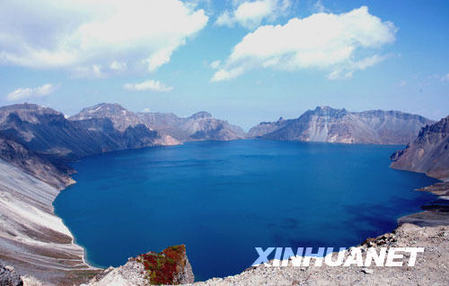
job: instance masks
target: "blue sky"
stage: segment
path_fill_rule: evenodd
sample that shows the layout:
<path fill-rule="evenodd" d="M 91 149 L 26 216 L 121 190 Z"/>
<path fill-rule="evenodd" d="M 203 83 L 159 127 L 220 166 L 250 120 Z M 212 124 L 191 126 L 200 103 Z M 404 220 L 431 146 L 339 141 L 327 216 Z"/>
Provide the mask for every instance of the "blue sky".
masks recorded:
<path fill-rule="evenodd" d="M 372 109 L 398 110 L 421 114 L 434 120 L 449 115 L 449 1 L 370 1 L 244 0 L 215 1 L 143 0 L 120 1 L 59 0 L 57 8 L 52 0 L 39 0 L 30 4 L 23 0 L 5 0 L 0 5 L 0 105 L 28 102 L 46 105 L 70 115 L 85 107 L 101 102 L 116 102 L 133 111 L 173 112 L 183 117 L 201 110 L 209 111 L 217 117 L 248 128 L 262 121 L 275 120 L 281 116 L 292 118 L 318 105 L 325 105 L 357 111 Z"/>

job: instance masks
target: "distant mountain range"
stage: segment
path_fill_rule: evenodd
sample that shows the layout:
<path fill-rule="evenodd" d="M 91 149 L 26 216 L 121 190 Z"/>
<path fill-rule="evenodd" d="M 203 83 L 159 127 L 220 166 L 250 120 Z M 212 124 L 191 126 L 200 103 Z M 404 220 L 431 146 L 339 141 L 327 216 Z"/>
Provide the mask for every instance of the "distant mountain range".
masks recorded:
<path fill-rule="evenodd" d="M 263 122 L 249 130 L 248 137 L 276 140 L 285 140 L 313 142 L 350 143 L 387 144 L 407 144 L 415 138 L 421 128 L 434 122 L 421 116 L 395 111 L 386 111 L 378 110 L 359 112 L 350 112 L 344 109 L 334 109 L 330 107 L 317 107 L 316 109 L 307 111 L 299 117 L 295 119 L 285 120 L 282 118 L 275 122 Z"/>
<path fill-rule="evenodd" d="M 251 138 L 265 139 L 347 143 L 406 144 L 413 140 L 421 128 L 434 122 L 421 116 L 394 111 L 380 111 L 350 112 L 344 109 L 335 109 L 328 107 L 318 107 L 314 110 L 309 110 L 296 119 L 283 120 L 282 118 L 275 122 L 263 122 L 252 128 L 247 134 L 239 127 L 215 118 L 208 112 L 199 112 L 183 119 L 171 113 L 134 113 L 117 104 L 102 103 L 91 107 L 85 108 L 79 113 L 68 118 L 61 113 L 52 109 L 33 104 L 20 104 L 0 107 L 0 157 L 25 170 L 29 173 L 59 188 L 71 183 L 70 175 L 71 171 L 67 163 L 90 155 L 113 151 L 161 145 L 174 145 L 189 141 L 208 140 L 224 141 Z"/>
<path fill-rule="evenodd" d="M 350 112 L 343 109 L 335 109 L 328 107 L 318 107 L 314 110 L 309 110 L 296 119 L 281 119 L 276 122 L 263 122 L 246 133 L 239 127 L 215 118 L 208 112 L 199 112 L 183 119 L 171 113 L 134 113 L 117 104 L 102 103 L 91 107 L 85 108 L 79 113 L 68 118 L 61 113 L 52 109 L 32 104 L 22 104 L 0 107 L 0 156 L 27 170 L 32 174 L 36 174 L 48 181 L 53 177 L 61 178 L 62 182 L 56 182 L 52 178 L 52 185 L 71 181 L 61 176 L 51 176 L 55 173 L 48 168 L 37 171 L 35 167 L 38 162 L 42 164 L 49 162 L 64 173 L 71 173 L 66 163 L 89 155 L 112 151 L 131 149 L 160 145 L 173 145 L 189 141 L 206 140 L 217 140 L 221 141 L 251 138 L 278 140 L 287 140 L 346 143 L 407 144 L 415 138 L 421 128 L 434 122 L 421 116 L 394 111 L 380 111 Z"/>
<path fill-rule="evenodd" d="M 393 168 L 425 173 L 429 176 L 445 180 L 449 180 L 449 116 L 433 124 L 422 128 L 417 138 L 413 141 L 403 150 L 401 150 L 392 155 L 393 162 L 391 165 Z"/>
<path fill-rule="evenodd" d="M 215 140 L 222 141 L 240 139 L 245 138 L 245 133 L 240 127 L 232 125 L 223 120 L 216 119 L 209 113 L 204 111 L 196 113 L 189 117 L 185 118 L 181 118 L 171 113 L 152 113 L 148 112 L 134 113 L 129 111 L 117 104 L 107 104 L 103 103 L 90 107 L 84 109 L 79 113 L 69 118 L 72 121 L 81 121 L 97 119 L 109 119 L 113 124 L 114 128 L 121 132 L 125 131 L 127 128 L 142 125 L 146 126 L 150 130 L 156 130 L 160 136 L 169 140 L 173 143 L 178 143 L 197 140 Z M 165 141 L 161 141 L 162 145 L 167 145 Z"/>

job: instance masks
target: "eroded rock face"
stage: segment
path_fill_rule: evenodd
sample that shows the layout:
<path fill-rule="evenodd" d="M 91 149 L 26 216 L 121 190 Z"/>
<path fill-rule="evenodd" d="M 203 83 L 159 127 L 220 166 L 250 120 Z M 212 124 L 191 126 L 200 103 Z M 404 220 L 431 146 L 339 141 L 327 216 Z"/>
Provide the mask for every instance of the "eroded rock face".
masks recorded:
<path fill-rule="evenodd" d="M 150 252 L 128 260 L 126 264 L 116 268 L 110 267 L 93 279 L 87 284 L 82 284 L 85 286 L 98 286 L 115 285 L 132 286 L 155 285 L 175 285 L 189 283 L 194 283 L 194 278 L 192 268 L 186 254 L 186 249 L 184 245 L 179 245 L 166 248 L 161 253 Z"/>
<path fill-rule="evenodd" d="M 318 107 L 314 110 L 310 110 L 306 112 L 297 119 L 285 120 L 281 119 L 276 122 L 264 122 L 253 128 L 249 131 L 250 137 L 254 137 L 275 140 L 290 140 L 310 142 L 355 143 L 382 144 L 408 144 L 418 133 L 421 127 L 433 122 L 421 116 L 394 111 L 383 111 L 379 110 L 360 112 L 350 112 L 344 109 L 335 109 L 328 107 Z"/>
<path fill-rule="evenodd" d="M 433 124 L 422 128 L 417 138 L 403 150 L 401 150 L 392 155 L 391 159 L 394 160 L 390 167 L 397 169 L 406 170 L 425 173 L 432 177 L 445 180 L 449 179 L 449 116 Z"/>

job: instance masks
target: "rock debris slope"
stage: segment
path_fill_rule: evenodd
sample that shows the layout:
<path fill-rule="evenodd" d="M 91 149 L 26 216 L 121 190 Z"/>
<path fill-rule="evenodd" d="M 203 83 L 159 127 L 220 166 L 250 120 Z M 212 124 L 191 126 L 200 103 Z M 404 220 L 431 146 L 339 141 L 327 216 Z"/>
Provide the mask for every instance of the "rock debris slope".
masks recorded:
<path fill-rule="evenodd" d="M 73 243 L 73 237 L 68 229 L 58 217 L 53 212 L 52 202 L 59 192 L 56 188 L 28 174 L 0 159 L 0 250 L 0 260 L 7 265 L 13 265 L 18 273 L 22 275 L 31 275 L 50 284 L 61 285 L 71 285 L 74 281 L 86 279 L 98 271 L 84 262 L 84 250 L 79 246 Z"/>

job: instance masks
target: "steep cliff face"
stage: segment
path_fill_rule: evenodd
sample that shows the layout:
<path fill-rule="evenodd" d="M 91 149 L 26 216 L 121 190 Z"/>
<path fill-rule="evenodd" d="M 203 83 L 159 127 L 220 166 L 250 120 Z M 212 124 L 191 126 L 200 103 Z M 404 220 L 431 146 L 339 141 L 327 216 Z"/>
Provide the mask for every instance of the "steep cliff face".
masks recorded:
<path fill-rule="evenodd" d="M 310 110 L 306 112 L 297 119 L 286 120 L 282 120 L 272 123 L 262 123 L 251 129 L 249 133 L 254 137 L 276 140 L 290 140 L 320 142 L 349 143 L 390 144 L 406 144 L 411 141 L 418 132 L 420 128 L 433 122 L 425 118 L 417 115 L 408 114 L 396 111 L 382 111 L 350 112 L 344 109 L 335 109 L 328 107 L 318 107 L 314 110 Z"/>
<path fill-rule="evenodd" d="M 445 180 L 449 180 L 449 116 L 433 124 L 422 128 L 417 138 L 403 150 L 401 150 L 392 155 L 392 162 L 391 167 L 393 168 L 412 171 L 425 173 L 429 176 Z"/>
<path fill-rule="evenodd" d="M 13 265 L 19 275 L 31 275 L 47 283 L 44 285 L 71 285 L 80 280 L 87 280 L 99 271 L 90 267 L 84 261 L 84 250 L 79 246 L 73 243 L 73 238 L 70 232 L 61 219 L 54 215 L 52 203 L 59 192 L 58 189 L 28 174 L 0 159 L 0 261 L 7 265 Z"/>
<path fill-rule="evenodd" d="M 211 114 L 205 111 L 196 113 L 189 117 L 185 118 L 181 118 L 171 113 L 138 113 L 138 115 L 146 125 L 151 127 L 164 135 L 168 135 L 182 142 L 200 140 L 212 140 L 225 141 L 245 138 L 245 133 L 239 126 L 232 125 L 225 121 L 213 118 Z"/>

